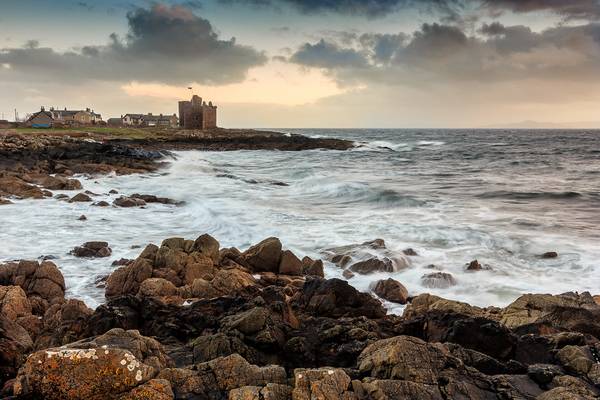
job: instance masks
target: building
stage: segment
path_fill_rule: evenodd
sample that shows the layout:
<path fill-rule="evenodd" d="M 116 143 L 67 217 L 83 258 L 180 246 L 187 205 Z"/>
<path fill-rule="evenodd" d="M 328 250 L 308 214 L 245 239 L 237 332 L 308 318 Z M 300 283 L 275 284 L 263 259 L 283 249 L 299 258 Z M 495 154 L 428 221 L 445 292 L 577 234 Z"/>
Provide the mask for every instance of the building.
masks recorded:
<path fill-rule="evenodd" d="M 179 122 L 177 117 L 175 114 L 171 115 L 165 115 L 161 114 L 157 115 L 153 115 L 151 112 L 147 114 L 126 114 L 121 117 L 122 124 L 128 126 L 153 127 L 177 127 Z"/>
<path fill-rule="evenodd" d="M 26 122 L 26 126 L 36 128 L 50 128 L 54 126 L 55 120 L 51 112 L 44 109 L 42 106 L 40 111 L 33 114 L 28 118 Z"/>
<path fill-rule="evenodd" d="M 54 120 L 61 123 L 68 125 L 84 125 L 97 124 L 102 122 L 102 117 L 89 108 L 87 108 L 84 110 L 67 110 L 67 107 L 61 110 L 50 108 L 50 112 Z"/>
<path fill-rule="evenodd" d="M 122 118 L 110 118 L 106 121 L 108 126 L 123 126 L 123 122 Z"/>
<path fill-rule="evenodd" d="M 190 101 L 179 101 L 179 125 L 185 129 L 209 129 L 217 127 L 217 107 L 213 106 L 212 102 L 207 103 L 203 101 L 201 97 L 194 95 Z"/>

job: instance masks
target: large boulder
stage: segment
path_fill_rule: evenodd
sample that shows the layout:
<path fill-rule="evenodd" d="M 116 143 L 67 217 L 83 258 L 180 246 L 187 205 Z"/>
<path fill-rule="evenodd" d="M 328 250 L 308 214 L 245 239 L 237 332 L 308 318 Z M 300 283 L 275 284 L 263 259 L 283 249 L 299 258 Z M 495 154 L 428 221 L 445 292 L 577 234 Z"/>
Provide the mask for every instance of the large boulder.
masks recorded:
<path fill-rule="evenodd" d="M 32 312 L 37 315 L 43 315 L 47 308 L 53 304 L 64 301 L 65 287 L 64 278 L 57 266 L 53 263 L 49 261 L 45 261 L 40 264 L 36 261 L 29 261 L 23 260 L 17 263 L 9 263 L 4 265 L 0 265 L 0 285 L 8 285 L 19 286 L 23 289 L 27 296 L 32 308 Z"/>
<path fill-rule="evenodd" d="M 294 253 L 289 250 L 286 250 L 281 253 L 279 268 L 279 273 L 286 275 L 303 275 L 303 264 L 301 260 L 296 257 Z"/>
<path fill-rule="evenodd" d="M 152 339 L 141 336 L 137 331 L 126 331 L 119 329 L 114 329 L 94 339 L 88 339 L 61 347 L 44 350 L 31 354 L 19 372 L 14 389 L 16 395 L 38 396 L 48 400 L 59 399 L 114 399 L 155 377 L 161 368 L 167 367 L 170 363 L 159 343 Z"/>
<path fill-rule="evenodd" d="M 472 306 L 466 303 L 445 299 L 434 295 L 426 294 L 421 294 L 411 299 L 410 303 L 405 309 L 403 315 L 406 318 L 412 318 L 419 315 L 424 315 L 432 311 L 443 312 L 449 312 L 472 316 L 479 316 L 484 315 L 484 311 L 478 307 Z"/>
<path fill-rule="evenodd" d="M 81 246 L 75 247 L 71 252 L 74 256 L 79 257 L 91 257 L 98 258 L 107 257 L 111 255 L 112 251 L 107 242 L 101 241 L 91 241 L 85 243 Z"/>
<path fill-rule="evenodd" d="M 381 318 L 387 313 L 381 302 L 374 298 L 368 294 L 359 292 L 345 281 L 338 279 L 332 279 L 326 280 L 319 278 L 313 278 L 306 281 L 303 288 L 294 302 L 296 307 L 309 314 L 319 316 L 324 316 L 336 318 L 347 316 L 364 316 L 370 318 Z"/>
<path fill-rule="evenodd" d="M 108 298 L 116 297 L 120 295 L 129 294 L 136 294 L 139 290 L 140 286 L 143 281 L 152 277 L 152 263 L 145 258 L 140 257 L 131 264 L 117 269 L 111 274 L 109 276 L 106 282 L 105 296 Z"/>
<path fill-rule="evenodd" d="M 33 344 L 31 337 L 23 327 L 4 315 L 0 313 L 0 387 L 8 380 L 14 377 L 25 359 L 26 354 L 32 350 Z"/>
<path fill-rule="evenodd" d="M 248 363 L 243 357 L 237 354 L 222 357 L 203 363 L 198 364 L 191 368 L 168 368 L 161 371 L 157 378 L 165 379 L 170 382 L 177 399 L 206 398 L 224 398 L 227 393 L 233 390 L 249 386 L 265 386 L 269 384 L 285 384 L 287 380 L 286 371 L 280 366 L 271 366 L 259 367 Z"/>
<path fill-rule="evenodd" d="M 279 239 L 274 237 L 270 237 L 262 241 L 256 245 L 251 247 L 243 253 L 243 255 L 246 261 L 253 270 L 257 272 L 271 272 L 278 273 L 282 253 L 282 245 Z"/>
<path fill-rule="evenodd" d="M 320 369 L 298 369 L 294 370 L 295 386 L 292 393 L 292 400 L 311 400 L 315 399 L 332 400 L 336 399 L 349 400 L 357 399 L 356 395 L 350 391 L 351 378 L 342 369 L 326 368 Z"/>
<path fill-rule="evenodd" d="M 41 326 L 36 334 L 35 343 L 36 349 L 41 349 L 60 346 L 76 341 L 82 337 L 87 327 L 87 318 L 93 314 L 93 310 L 87 307 L 83 301 L 75 299 L 69 299 L 64 302 L 54 304 L 48 308 L 40 322 Z"/>
<path fill-rule="evenodd" d="M 372 289 L 375 294 L 384 299 L 393 302 L 401 304 L 406 304 L 408 297 L 408 290 L 399 282 L 391 278 L 384 280 L 380 280 L 372 284 Z"/>
<path fill-rule="evenodd" d="M 0 315 L 2 315 L 13 321 L 17 321 L 19 318 L 29 316 L 32 312 L 32 308 L 24 290 L 19 286 L 0 286 Z"/>
<path fill-rule="evenodd" d="M 145 201 L 139 198 L 135 198 L 126 196 L 121 196 L 116 199 L 113 202 L 114 205 L 120 207 L 126 208 L 137 207 L 141 207 L 146 205 Z"/>
<path fill-rule="evenodd" d="M 432 273 L 426 274 L 421 277 L 421 284 L 425 287 L 430 288 L 434 288 L 445 289 L 456 285 L 457 283 L 455 279 L 451 274 L 443 272 L 436 272 Z"/>

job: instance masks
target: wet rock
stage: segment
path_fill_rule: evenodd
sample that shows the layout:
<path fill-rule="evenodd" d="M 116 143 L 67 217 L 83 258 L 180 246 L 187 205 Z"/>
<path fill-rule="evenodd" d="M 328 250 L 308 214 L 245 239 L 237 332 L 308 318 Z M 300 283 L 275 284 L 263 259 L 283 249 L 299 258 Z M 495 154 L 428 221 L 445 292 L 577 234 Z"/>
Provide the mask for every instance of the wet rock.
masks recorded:
<path fill-rule="evenodd" d="M 19 371 L 15 388 L 15 395 L 40 396 L 48 400 L 69 398 L 74 399 L 88 399 L 93 398 L 114 399 L 153 378 L 161 368 L 168 366 L 170 362 L 164 353 L 160 344 L 152 339 L 143 337 L 136 331 L 126 331 L 119 329 L 114 329 L 94 339 L 76 342 L 63 347 L 44 350 L 33 353 Z"/>
<path fill-rule="evenodd" d="M 391 278 L 384 280 L 380 280 L 372 284 L 372 291 L 380 297 L 386 300 L 397 303 L 402 304 L 406 304 L 408 297 L 408 292 L 406 288 L 399 282 Z"/>
<path fill-rule="evenodd" d="M 87 219 L 88 218 L 84 215 L 82 215 L 77 219 L 80 221 L 86 221 Z"/>
<path fill-rule="evenodd" d="M 45 188 L 51 190 L 79 190 L 83 188 L 81 182 L 76 179 L 71 179 L 63 177 L 57 176 L 47 176 L 39 181 L 39 184 Z"/>
<path fill-rule="evenodd" d="M 466 270 L 472 272 L 474 271 L 489 270 L 490 268 L 486 266 L 484 266 L 476 260 L 474 260 L 467 264 Z"/>
<path fill-rule="evenodd" d="M 392 260 L 387 258 L 381 259 L 376 258 L 372 258 L 367 260 L 358 262 L 351 265 L 348 269 L 352 272 L 360 274 L 369 274 L 377 272 L 394 272 L 395 269 Z"/>
<path fill-rule="evenodd" d="M 478 307 L 472 306 L 466 303 L 445 299 L 440 297 L 428 294 L 421 294 L 411 299 L 410 303 L 405 309 L 403 315 L 406 318 L 412 318 L 421 315 L 425 315 L 432 311 L 449 313 L 448 312 L 471 316 L 479 316 L 484 314 L 482 309 Z"/>
<path fill-rule="evenodd" d="M 331 279 L 327 280 L 316 278 L 306 280 L 300 295 L 295 301 L 295 305 L 300 308 L 311 314 L 336 318 L 344 316 L 365 316 L 369 318 L 379 318 L 387 314 L 381 302 L 368 294 L 359 292 L 345 281 L 338 279 Z"/>
<path fill-rule="evenodd" d="M 161 278 L 150 278 L 145 280 L 141 283 L 139 288 L 138 295 L 145 297 L 166 297 L 177 296 L 179 292 L 173 283 Z"/>
<path fill-rule="evenodd" d="M 290 250 L 286 250 L 281 253 L 279 268 L 279 273 L 286 275 L 303 275 L 303 264 Z"/>
<path fill-rule="evenodd" d="M 438 288 L 443 289 L 448 288 L 457 284 L 456 280 L 451 274 L 443 272 L 434 273 L 426 274 L 421 277 L 421 283 L 424 287 L 431 288 Z"/>
<path fill-rule="evenodd" d="M 97 241 L 90 241 L 92 242 L 87 242 L 80 246 L 75 247 L 71 252 L 71 254 L 77 257 L 90 257 L 97 258 L 108 257 L 113 253 L 107 242 Z"/>
<path fill-rule="evenodd" d="M 297 400 L 328 399 L 347 399 L 345 400 L 357 399 L 356 395 L 349 390 L 351 379 L 342 369 L 326 368 L 320 369 L 296 369 L 294 372 L 295 386 L 292 393 L 292 399 Z"/>
<path fill-rule="evenodd" d="M 304 275 L 321 277 L 322 279 L 324 276 L 324 268 L 322 260 L 314 260 L 309 257 L 304 257 L 302 260 L 302 272 Z"/>
<path fill-rule="evenodd" d="M 111 263 L 111 266 L 122 266 L 127 265 L 133 262 L 135 260 L 129 259 L 121 258 L 118 260 L 116 260 Z"/>
<path fill-rule="evenodd" d="M 0 286 L 0 314 L 6 317 L 12 321 L 17 321 L 19 317 L 24 317 L 32 313 L 32 308 L 24 290 L 19 286 Z"/>
<path fill-rule="evenodd" d="M 163 197 L 158 197 L 154 195 L 143 194 L 139 194 L 135 193 L 137 194 L 132 194 L 130 197 L 134 199 L 138 199 L 143 201 L 146 203 L 156 203 L 172 205 L 179 205 L 183 203 L 169 198 Z"/>
<path fill-rule="evenodd" d="M 100 201 L 92 204 L 92 206 L 103 207 L 107 207 L 111 205 L 108 202 L 104 201 Z"/>
<path fill-rule="evenodd" d="M 30 184 L 17 177 L 11 176 L 6 176 L 4 177 L 0 176 L 0 196 L 14 196 L 18 198 L 28 198 L 41 199 L 52 196 L 51 193 L 36 186 Z"/>
<path fill-rule="evenodd" d="M 113 203 L 115 206 L 127 208 L 145 206 L 146 204 L 145 200 L 124 196 L 120 196 L 120 197 L 114 200 Z"/>
<path fill-rule="evenodd" d="M 117 194 L 120 192 L 116 191 L 118 190 L 112 189 L 109 191 L 109 194 Z"/>
<path fill-rule="evenodd" d="M 403 253 L 408 256 L 418 256 L 418 254 L 415 250 L 411 248 L 408 248 L 403 250 Z"/>
<path fill-rule="evenodd" d="M 90 196 L 84 193 L 79 193 L 71 198 L 69 201 L 69 203 L 80 202 L 91 202 L 92 200 Z"/>
<path fill-rule="evenodd" d="M 37 330 L 35 337 L 35 349 L 42 349 L 65 345 L 75 341 L 82 337 L 86 328 L 87 318 L 93 314 L 93 310 L 87 307 L 83 301 L 74 299 L 70 299 L 62 303 L 56 303 L 49 307 L 40 321 L 41 325 Z"/>
<path fill-rule="evenodd" d="M 32 350 L 33 344 L 32 340 L 28 332 L 21 326 L 0 312 L 0 388 L 8 380 L 15 376 L 18 370 L 25 360 L 27 354 Z"/>
<path fill-rule="evenodd" d="M 0 205 L 4 205 L 13 204 L 11 201 L 6 199 L 0 198 Z"/>
<path fill-rule="evenodd" d="M 554 377 L 564 375 L 564 371 L 559 367 L 555 365 L 549 364 L 534 364 L 529 366 L 527 372 L 529 377 L 534 381 L 540 385 L 545 386 L 551 383 Z"/>
<path fill-rule="evenodd" d="M 106 287 L 105 294 L 106 298 L 110 298 L 125 294 L 135 294 L 138 292 L 140 285 L 143 281 L 152 277 L 152 264 L 146 259 L 140 257 L 131 264 L 117 269 L 111 273 L 106 282 Z"/>
<path fill-rule="evenodd" d="M 344 270 L 342 273 L 343 277 L 347 279 L 350 279 L 354 277 L 355 275 L 352 271 L 348 270 Z"/>
<path fill-rule="evenodd" d="M 216 239 L 211 236 L 207 234 L 203 234 L 196 239 L 193 246 L 194 250 L 199 253 L 208 257 L 212 260 L 214 264 L 218 264 L 220 259 L 220 255 L 219 251 L 220 245 Z"/>
<path fill-rule="evenodd" d="M 256 272 L 273 272 L 277 274 L 282 254 L 282 245 L 278 238 L 271 237 L 264 240 L 258 244 L 249 248 L 243 255 L 246 261 L 252 268 Z"/>
<path fill-rule="evenodd" d="M 556 258 L 558 257 L 558 253 L 554 251 L 550 251 L 550 252 L 543 253 L 541 256 L 541 258 L 545 259 L 549 259 Z"/>

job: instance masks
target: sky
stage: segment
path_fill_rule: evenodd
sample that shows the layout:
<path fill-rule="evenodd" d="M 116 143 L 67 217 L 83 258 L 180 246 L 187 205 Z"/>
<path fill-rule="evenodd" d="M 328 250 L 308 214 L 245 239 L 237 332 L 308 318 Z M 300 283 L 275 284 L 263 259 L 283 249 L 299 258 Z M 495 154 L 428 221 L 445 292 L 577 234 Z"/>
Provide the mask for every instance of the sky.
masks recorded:
<path fill-rule="evenodd" d="M 14 119 L 15 108 L 21 117 L 43 106 L 74 109 L 92 108 L 106 119 L 128 113 L 176 113 L 177 102 L 197 94 L 218 106 L 220 127 L 287 128 L 432 128 L 545 127 L 600 128 L 600 0 L 128 0 L 0 0 L 0 119 Z"/>

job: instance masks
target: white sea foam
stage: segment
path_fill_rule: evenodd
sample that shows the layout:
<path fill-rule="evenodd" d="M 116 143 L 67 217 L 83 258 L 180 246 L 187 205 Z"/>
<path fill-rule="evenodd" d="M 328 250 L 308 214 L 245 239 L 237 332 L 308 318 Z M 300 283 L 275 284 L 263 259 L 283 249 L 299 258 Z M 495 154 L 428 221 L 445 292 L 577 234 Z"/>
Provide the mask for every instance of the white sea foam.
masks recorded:
<path fill-rule="evenodd" d="M 521 200 L 515 202 L 494 198 L 465 197 L 471 191 L 482 190 L 502 184 L 501 175 L 484 171 L 465 173 L 444 165 L 427 162 L 427 156 L 437 160 L 441 141 L 409 140 L 402 138 L 395 141 L 399 149 L 406 143 L 433 143 L 412 158 L 352 152 L 311 151 L 299 152 L 240 151 L 234 152 L 180 152 L 170 166 L 159 173 L 125 176 L 114 175 L 82 180 L 85 188 L 101 195 L 93 199 L 111 202 L 121 194 L 147 193 L 186 201 L 184 207 L 151 204 L 144 208 L 94 207 L 87 203 L 68 203 L 54 199 L 40 200 L 22 200 L 0 208 L 1 232 L 0 260 L 17 259 L 53 255 L 65 276 L 69 296 L 80 298 L 93 307 L 103 302 L 103 289 L 95 288 L 94 281 L 114 269 L 110 264 L 115 259 L 136 257 L 142 249 L 131 247 L 161 242 L 164 238 L 176 236 L 194 238 L 203 233 L 213 234 L 225 247 L 234 246 L 243 249 L 269 236 L 279 236 L 285 246 L 301 256 L 321 257 L 323 249 L 383 237 L 392 253 L 412 246 L 420 255 L 412 259 L 412 267 L 396 272 L 354 277 L 348 282 L 366 292 L 373 281 L 390 276 L 402 282 L 412 295 L 427 292 L 477 305 L 505 305 L 526 292 L 559 293 L 572 290 L 598 292 L 600 249 L 589 217 Z M 79 259 L 67 254 L 74 247 L 89 240 L 107 240 L 114 253 L 110 259 Z M 429 268 L 432 264 L 455 277 L 459 285 L 445 289 L 431 289 L 421 286 L 421 276 L 436 271 Z M 465 272 L 465 265 L 475 258 L 493 269 L 474 273 Z M 341 277 L 342 270 L 327 263 L 326 277 Z M 537 256 L 548 250 L 559 251 L 560 257 L 548 261 Z M 524 176 L 510 176 L 511 185 L 531 185 Z M 401 312 L 402 307 L 386 302 L 392 312 Z M 474 172 L 477 165 L 471 161 L 466 168 Z M 386 141 L 377 140 L 370 144 L 376 148 Z M 119 195 L 108 195 L 109 189 L 118 189 Z M 88 221 L 77 220 L 84 213 Z"/>

